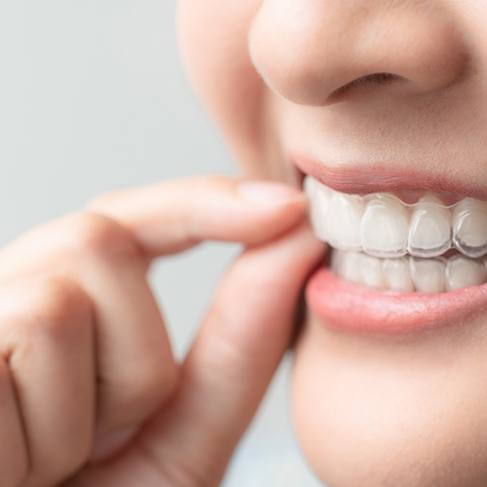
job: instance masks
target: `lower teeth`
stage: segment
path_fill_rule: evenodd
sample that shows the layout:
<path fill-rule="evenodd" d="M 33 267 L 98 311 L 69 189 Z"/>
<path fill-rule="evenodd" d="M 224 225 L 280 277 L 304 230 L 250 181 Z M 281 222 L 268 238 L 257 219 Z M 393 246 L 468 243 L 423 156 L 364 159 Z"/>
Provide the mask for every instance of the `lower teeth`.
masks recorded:
<path fill-rule="evenodd" d="M 373 288 L 403 292 L 415 292 L 438 293 L 482 284 L 487 281 L 487 260 L 473 259 L 460 255 L 455 255 L 449 258 L 443 258 L 425 259 L 408 256 L 400 258 L 384 259 L 369 256 L 361 252 L 334 250 L 332 251 L 331 268 L 337 275 L 345 280 Z"/>

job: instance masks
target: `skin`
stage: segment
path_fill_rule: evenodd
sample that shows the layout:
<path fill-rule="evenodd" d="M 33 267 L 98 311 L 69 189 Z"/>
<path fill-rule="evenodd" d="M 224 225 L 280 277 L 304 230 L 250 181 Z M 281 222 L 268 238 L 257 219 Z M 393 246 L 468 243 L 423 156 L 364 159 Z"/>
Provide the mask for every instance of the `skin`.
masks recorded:
<path fill-rule="evenodd" d="M 247 0 L 234 3 L 222 0 L 180 0 L 179 24 L 182 51 L 189 76 L 241 167 L 249 174 L 298 184 L 288 157 L 292 151 L 314 156 L 333 169 L 352 168 L 361 172 L 374 165 L 409 173 L 425 171 L 460 183 L 466 188 L 487 185 L 487 147 L 484 141 L 487 122 L 487 4 L 482 0 L 366 0 Z M 295 431 L 312 470 L 330 487 L 426 486 L 459 487 L 487 485 L 486 322 L 484 315 L 432 333 L 390 338 L 336 332 L 310 315 L 296 349 L 292 396 Z M 388 83 L 370 81 L 349 86 L 362 76 L 387 72 L 400 78 Z"/>
<path fill-rule="evenodd" d="M 242 183 L 219 176 L 168 182 L 149 187 L 106 195 L 93 202 L 88 208 L 27 232 L 0 252 L 0 484 L 5 487 L 30 486 L 207 486 L 219 484 L 233 449 L 249 423 L 290 340 L 293 329 L 293 314 L 304 278 L 323 251 L 303 223 L 307 203 L 300 192 L 277 183 Z M 206 239 L 242 242 L 246 248 L 223 278 L 208 313 L 183 364 L 177 364 L 172 356 L 163 318 L 145 278 L 150 263 L 154 258 L 183 251 Z M 297 260 L 292 257 L 302 249 L 307 250 Z M 189 204 L 186 194 L 194 196 Z"/>
<path fill-rule="evenodd" d="M 0 251 L 0 473 L 2 486 L 100 486 L 163 485 L 194 487 L 218 485 L 237 442 L 248 425 L 292 336 L 297 299 L 307 276 L 324 252 L 304 224 L 306 204 L 300 192 L 280 185 L 242 185 L 237 181 L 214 177 L 172 182 L 102 196 L 83 210 L 28 232 Z M 244 0 L 180 0 L 178 20 L 182 55 L 192 83 L 220 129 L 235 158 L 248 177 L 299 184 L 287 153 L 297 150 L 317 156 L 333 167 L 352 166 L 359 169 L 375 164 L 411 171 L 426 169 L 468 184 L 487 184 L 487 149 L 482 132 L 487 114 L 487 31 L 487 6 L 483 0 L 366 0 Z M 483 316 L 432 333 L 399 337 L 359 336 L 333 331 L 310 314 L 296 347 L 293 392 L 295 430 L 310 466 L 329 487 L 484 486 L 487 482 L 487 400 L 486 323 Z M 148 267 L 155 258 L 179 252 L 207 239 L 242 242 L 245 250 L 223 278 L 186 360 L 180 365 L 173 359 L 162 317 L 145 279 Z M 371 82 L 348 85 L 363 76 L 387 71 L 401 78 L 390 83 Z"/>

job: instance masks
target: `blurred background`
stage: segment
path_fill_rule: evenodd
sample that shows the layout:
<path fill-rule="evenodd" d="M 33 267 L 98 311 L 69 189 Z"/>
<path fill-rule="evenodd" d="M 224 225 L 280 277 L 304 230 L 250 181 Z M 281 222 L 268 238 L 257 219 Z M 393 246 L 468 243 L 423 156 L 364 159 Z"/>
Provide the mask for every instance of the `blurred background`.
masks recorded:
<path fill-rule="evenodd" d="M 190 91 L 178 58 L 174 22 L 176 0 L 17 0 L 0 2 L 0 165 L 0 222 L 0 246 L 26 229 L 83 206 L 91 197 L 112 189 L 145 184 L 163 179 L 211 172 L 233 174 L 235 170 L 218 134 Z M 319 487 L 308 470 L 294 441 L 289 418 L 288 389 L 289 357 L 281 368 L 258 415 L 236 454 L 223 487 Z M 155 290 L 165 309 L 177 355 L 183 356 L 221 273 L 240 249 L 233 246 L 209 244 L 196 250 L 157 264 L 151 277 Z M 189 291 L 184 283 L 193 283 Z"/>

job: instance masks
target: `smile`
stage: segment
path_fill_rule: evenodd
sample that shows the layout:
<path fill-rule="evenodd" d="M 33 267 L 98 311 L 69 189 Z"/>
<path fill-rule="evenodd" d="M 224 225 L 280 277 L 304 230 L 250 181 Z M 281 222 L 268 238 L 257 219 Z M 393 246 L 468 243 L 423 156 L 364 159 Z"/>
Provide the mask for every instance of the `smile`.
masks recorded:
<path fill-rule="evenodd" d="M 332 247 L 332 270 L 341 277 L 352 282 L 377 288 L 408 292 L 443 292 L 484 283 L 487 279 L 487 269 L 484 257 L 487 252 L 487 204 L 480 200 L 465 198 L 453 205 L 446 205 L 434 194 L 426 194 L 413 204 L 406 204 L 390 193 L 379 193 L 362 196 L 344 194 L 326 187 L 309 175 L 305 181 L 305 189 L 310 201 L 311 220 L 316 236 Z"/>
<path fill-rule="evenodd" d="M 406 201 L 400 197 L 400 191 L 353 194 L 337 191 L 311 175 L 306 175 L 303 186 L 309 199 L 311 224 L 318 239 L 329 245 L 328 264 L 319 269 L 309 282 L 307 291 L 308 305 L 327 324 L 353 330 L 393 333 L 446 325 L 462 321 L 487 308 L 487 202 L 471 197 L 453 197 L 427 190 L 415 192 L 415 197 Z"/>

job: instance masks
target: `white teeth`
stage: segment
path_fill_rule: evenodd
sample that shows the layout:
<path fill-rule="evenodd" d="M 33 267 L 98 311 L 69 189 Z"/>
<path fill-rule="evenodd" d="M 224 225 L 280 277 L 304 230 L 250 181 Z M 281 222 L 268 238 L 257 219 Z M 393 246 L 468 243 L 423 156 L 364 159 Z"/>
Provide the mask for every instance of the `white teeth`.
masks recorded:
<path fill-rule="evenodd" d="M 363 254 L 361 262 L 360 261 L 361 267 L 362 283 L 367 286 L 381 289 L 385 287 L 385 281 L 383 272 L 382 267 L 382 263 L 381 259 L 373 257 Z"/>
<path fill-rule="evenodd" d="M 475 285 L 479 285 L 483 283 L 487 280 L 487 271 L 483 263 L 475 260 L 460 256 L 457 256 L 448 260 L 446 271 L 446 282 L 447 290 L 453 290 Z"/>
<path fill-rule="evenodd" d="M 412 257 L 406 257 L 391 259 L 385 259 L 375 258 L 359 252 L 352 252 L 333 250 L 332 257 L 332 269 L 335 274 L 348 281 L 373 288 L 403 292 L 439 293 L 485 283 L 487 279 L 487 267 L 480 261 L 471 259 L 458 255 L 451 257 L 446 263 L 444 259 L 427 259 Z"/>
<path fill-rule="evenodd" d="M 304 182 L 304 188 L 310 200 L 310 218 L 315 233 L 319 239 L 330 243 L 335 249 L 360 251 L 374 257 L 385 258 L 397 258 L 408 255 L 424 259 L 443 256 L 450 248 L 455 248 L 464 256 L 475 259 L 487 255 L 487 202 L 470 198 L 466 198 L 454 205 L 447 206 L 430 193 L 413 205 L 407 205 L 391 194 L 381 193 L 363 196 L 344 194 L 332 190 L 308 175 Z"/>
<path fill-rule="evenodd" d="M 306 194 L 310 200 L 311 201 L 312 201 L 318 187 L 320 183 L 315 179 L 309 176 L 306 176 L 303 183 L 303 187 Z"/>
<path fill-rule="evenodd" d="M 420 200 L 414 209 L 409 227 L 408 251 L 411 255 L 426 258 L 440 255 L 450 248 L 451 244 L 451 214 L 450 210 L 444 207 L 439 200 L 432 196 L 428 196 Z"/>
<path fill-rule="evenodd" d="M 455 246 L 460 252 L 469 257 L 475 258 L 483 256 L 487 251 L 487 203 L 476 200 L 470 198 L 466 198 L 455 207 L 453 219 L 453 241 Z"/>
<path fill-rule="evenodd" d="M 333 252 L 332 257 L 331 267 L 334 272 L 345 280 L 356 283 L 362 283 L 362 276 L 361 261 L 363 254 L 352 252 Z"/>
<path fill-rule="evenodd" d="M 333 246 L 348 250 L 359 250 L 361 247 L 360 232 L 360 226 L 364 209 L 364 205 L 361 197 L 345 195 L 335 191 L 330 201 L 326 221 L 327 234 L 329 243 Z"/>
<path fill-rule="evenodd" d="M 329 205 L 332 194 L 332 190 L 321 184 L 315 179 L 307 175 L 304 182 L 304 189 L 310 201 L 310 220 L 316 235 L 320 239 L 324 241 L 328 241 L 328 233 L 326 225 L 327 215 L 329 209 Z"/>
<path fill-rule="evenodd" d="M 407 209 L 400 201 L 393 197 L 386 195 L 376 195 L 368 204 L 361 223 L 361 241 L 363 250 L 370 255 L 381 257 L 397 257 L 405 255 L 407 251 L 409 215 Z"/>
<path fill-rule="evenodd" d="M 439 293 L 445 291 L 445 266 L 444 262 L 438 259 L 425 259 L 411 258 L 410 262 L 411 270 L 411 277 L 417 291 L 427 293 Z"/>
<path fill-rule="evenodd" d="M 387 284 L 387 288 L 395 291 L 406 292 L 413 292 L 415 288 L 411 276 L 408 258 L 400 258 L 398 259 L 388 259 L 383 262 L 383 268 L 385 279 Z"/>

